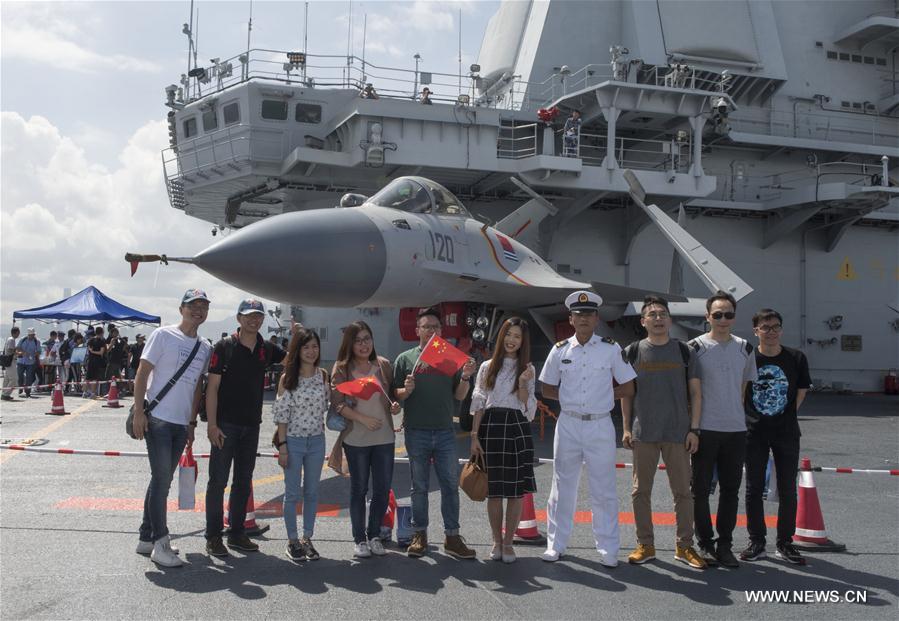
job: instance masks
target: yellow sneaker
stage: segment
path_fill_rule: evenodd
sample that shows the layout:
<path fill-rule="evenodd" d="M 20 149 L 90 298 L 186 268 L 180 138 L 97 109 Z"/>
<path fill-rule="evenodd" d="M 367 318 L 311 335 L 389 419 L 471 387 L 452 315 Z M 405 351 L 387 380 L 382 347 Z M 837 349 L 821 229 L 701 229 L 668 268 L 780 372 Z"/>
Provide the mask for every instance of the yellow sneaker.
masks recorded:
<path fill-rule="evenodd" d="M 676 545 L 676 549 L 674 558 L 679 561 L 684 563 L 694 568 L 701 569 L 705 569 L 707 565 L 706 561 L 703 560 L 692 546 L 686 546 Z"/>
<path fill-rule="evenodd" d="M 638 544 L 636 548 L 628 557 L 628 562 L 631 564 L 642 564 L 655 559 L 655 549 L 653 545 Z"/>

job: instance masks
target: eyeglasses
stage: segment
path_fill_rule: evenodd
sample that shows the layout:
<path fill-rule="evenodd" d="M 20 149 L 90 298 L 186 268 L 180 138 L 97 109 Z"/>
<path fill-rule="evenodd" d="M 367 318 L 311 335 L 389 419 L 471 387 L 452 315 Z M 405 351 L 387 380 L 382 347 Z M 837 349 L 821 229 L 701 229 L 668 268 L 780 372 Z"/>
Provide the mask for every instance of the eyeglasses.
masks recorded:
<path fill-rule="evenodd" d="M 645 317 L 653 319 L 662 319 L 667 318 L 670 316 L 668 312 L 664 311 L 660 311 L 656 312 L 649 312 L 644 315 Z"/>
<path fill-rule="evenodd" d="M 718 311 L 710 315 L 713 319 L 717 320 L 721 320 L 722 318 L 730 320 L 735 318 L 735 312 L 724 312 Z"/>
<path fill-rule="evenodd" d="M 368 336 L 360 338 L 358 338 L 354 339 L 354 343 L 358 345 L 370 344 L 372 341 L 372 337 Z"/>
<path fill-rule="evenodd" d="M 775 325 L 761 325 L 757 326 L 757 330 L 763 333 L 768 333 L 772 332 L 774 333 L 778 333 L 782 332 L 783 326 L 779 324 Z"/>

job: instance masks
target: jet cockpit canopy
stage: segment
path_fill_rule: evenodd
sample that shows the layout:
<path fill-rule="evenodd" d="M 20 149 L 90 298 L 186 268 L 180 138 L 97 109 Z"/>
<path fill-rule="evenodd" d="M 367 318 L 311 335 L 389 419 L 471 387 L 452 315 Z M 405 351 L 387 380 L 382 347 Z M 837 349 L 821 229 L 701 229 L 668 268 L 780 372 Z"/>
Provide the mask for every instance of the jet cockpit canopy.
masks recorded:
<path fill-rule="evenodd" d="M 397 178 L 365 202 L 369 204 L 397 209 L 413 213 L 451 215 L 455 215 L 470 218 L 470 214 L 463 204 L 453 194 L 440 184 L 426 178 L 406 176 Z"/>

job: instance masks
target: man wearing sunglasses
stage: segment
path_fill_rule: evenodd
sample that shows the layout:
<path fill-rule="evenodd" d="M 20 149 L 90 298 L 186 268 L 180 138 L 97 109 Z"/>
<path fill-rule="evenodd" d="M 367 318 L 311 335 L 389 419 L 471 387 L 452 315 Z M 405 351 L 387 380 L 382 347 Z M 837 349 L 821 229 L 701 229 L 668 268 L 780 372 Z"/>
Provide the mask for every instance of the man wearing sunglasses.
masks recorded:
<path fill-rule="evenodd" d="M 797 501 L 796 481 L 799 461 L 800 435 L 797 413 L 811 385 L 807 359 L 801 351 L 781 346 L 783 318 L 776 310 L 766 308 L 759 311 L 753 316 L 754 331 L 759 341 L 756 357 L 758 379 L 748 386 L 745 397 L 746 422 L 748 431 L 746 449 L 746 487 L 745 494 L 747 521 L 750 544 L 739 556 L 743 560 L 752 561 L 765 558 L 766 531 L 762 498 L 769 452 L 773 454 L 779 499 L 777 527 L 776 556 L 793 564 L 804 565 L 805 561 L 793 545 L 792 538 L 795 533 Z"/>
<path fill-rule="evenodd" d="M 688 343 L 696 355 L 701 387 L 701 415 L 699 429 L 690 432 L 700 434 L 699 448 L 692 458 L 692 488 L 694 507 L 695 530 L 702 559 L 708 564 L 736 568 L 739 564 L 732 551 L 733 531 L 735 527 L 746 445 L 746 427 L 743 397 L 748 382 L 757 380 L 757 373 L 753 345 L 730 333 L 736 314 L 736 299 L 728 293 L 719 291 L 706 300 L 707 318 L 710 328 L 708 333 L 699 336 Z M 716 526 L 718 536 L 716 548 L 711 519 L 709 496 L 713 474 L 717 466 L 720 489 Z"/>

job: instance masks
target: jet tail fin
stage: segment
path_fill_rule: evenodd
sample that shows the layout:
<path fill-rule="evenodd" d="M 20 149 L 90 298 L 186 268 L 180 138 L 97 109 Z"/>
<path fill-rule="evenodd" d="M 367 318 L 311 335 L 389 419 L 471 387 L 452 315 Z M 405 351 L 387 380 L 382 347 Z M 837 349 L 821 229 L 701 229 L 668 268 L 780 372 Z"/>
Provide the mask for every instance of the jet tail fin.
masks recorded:
<path fill-rule="evenodd" d="M 548 216 L 552 216 L 558 214 L 558 209 L 519 179 L 512 177 L 511 181 L 523 191 L 530 196 L 530 200 L 498 222 L 493 228 L 533 249 L 537 237 L 539 223 Z"/>
<path fill-rule="evenodd" d="M 731 293 L 738 301 L 754 290 L 734 272 L 659 208 L 655 205 L 646 205 L 644 201 L 646 193 L 633 171 L 627 170 L 622 174 L 630 187 L 630 194 L 634 201 L 647 215 L 674 247 L 680 256 L 699 277 L 709 290 L 713 292 L 720 290 Z"/>

